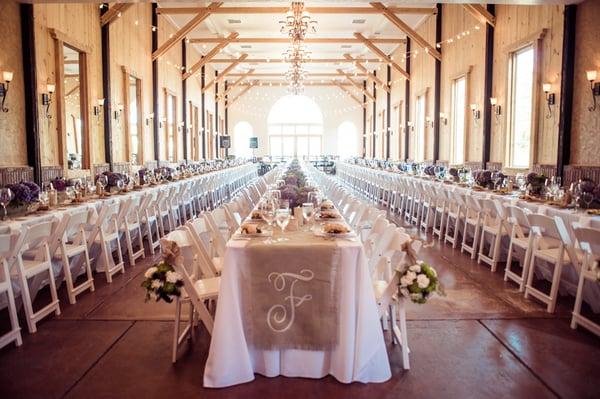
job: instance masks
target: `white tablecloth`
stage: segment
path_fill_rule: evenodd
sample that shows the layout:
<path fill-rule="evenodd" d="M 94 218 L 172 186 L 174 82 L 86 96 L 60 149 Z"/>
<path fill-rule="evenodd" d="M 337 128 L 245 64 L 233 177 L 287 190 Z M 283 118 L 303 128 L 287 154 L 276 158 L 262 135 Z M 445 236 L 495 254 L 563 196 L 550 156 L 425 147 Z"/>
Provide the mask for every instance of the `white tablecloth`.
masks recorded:
<path fill-rule="evenodd" d="M 252 381 L 255 373 L 270 377 L 281 375 L 291 377 L 321 378 L 329 374 L 345 384 L 355 381 L 366 383 L 387 381 L 391 376 L 391 372 L 365 256 L 360 242 L 339 240 L 341 260 L 339 269 L 341 285 L 339 291 L 339 343 L 332 351 L 284 350 L 258 350 L 249 346 L 245 337 L 241 299 L 242 285 L 247 283 L 240 278 L 239 261 L 246 253 L 245 248 L 248 241 L 230 240 L 227 247 L 211 344 L 204 376 L 204 386 L 209 387 L 224 387 Z M 301 249 L 310 252 L 310 245 Z M 288 233 L 289 238 L 293 239 L 294 233 Z"/>

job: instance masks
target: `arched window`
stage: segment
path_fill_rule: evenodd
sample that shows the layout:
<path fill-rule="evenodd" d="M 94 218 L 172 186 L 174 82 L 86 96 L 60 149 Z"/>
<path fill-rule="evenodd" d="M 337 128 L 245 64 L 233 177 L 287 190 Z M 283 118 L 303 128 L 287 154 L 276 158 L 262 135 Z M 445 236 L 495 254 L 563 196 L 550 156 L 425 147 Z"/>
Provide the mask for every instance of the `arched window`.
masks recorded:
<path fill-rule="evenodd" d="M 342 159 L 359 156 L 358 151 L 358 138 L 356 126 L 351 121 L 346 121 L 339 125 L 337 132 L 337 150 L 338 154 Z"/>
<path fill-rule="evenodd" d="M 271 157 L 289 157 L 308 158 L 322 155 L 323 116 L 319 106 L 311 99 L 302 95 L 288 95 L 277 100 L 270 110 L 268 117 L 269 148 Z"/>
<path fill-rule="evenodd" d="M 233 152 L 236 157 L 241 158 L 251 158 L 253 155 L 253 151 L 250 147 L 250 139 L 253 135 L 253 128 L 247 121 L 241 121 L 236 124 L 234 128 L 233 147 Z"/>

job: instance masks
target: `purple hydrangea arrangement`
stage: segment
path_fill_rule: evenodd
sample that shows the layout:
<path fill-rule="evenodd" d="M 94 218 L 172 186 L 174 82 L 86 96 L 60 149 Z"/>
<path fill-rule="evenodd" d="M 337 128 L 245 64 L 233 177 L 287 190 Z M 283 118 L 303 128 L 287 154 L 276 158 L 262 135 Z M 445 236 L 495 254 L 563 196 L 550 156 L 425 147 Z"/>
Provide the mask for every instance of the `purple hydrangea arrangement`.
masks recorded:
<path fill-rule="evenodd" d="M 5 187 L 9 188 L 13 192 L 14 198 L 12 204 L 19 206 L 26 205 L 37 202 L 39 199 L 40 188 L 35 183 L 31 182 L 23 182 L 15 184 L 10 184 Z"/>
<path fill-rule="evenodd" d="M 68 185 L 66 180 L 62 177 L 56 177 L 53 181 L 52 179 L 52 184 L 55 189 L 56 190 L 60 192 L 65 192 Z"/>

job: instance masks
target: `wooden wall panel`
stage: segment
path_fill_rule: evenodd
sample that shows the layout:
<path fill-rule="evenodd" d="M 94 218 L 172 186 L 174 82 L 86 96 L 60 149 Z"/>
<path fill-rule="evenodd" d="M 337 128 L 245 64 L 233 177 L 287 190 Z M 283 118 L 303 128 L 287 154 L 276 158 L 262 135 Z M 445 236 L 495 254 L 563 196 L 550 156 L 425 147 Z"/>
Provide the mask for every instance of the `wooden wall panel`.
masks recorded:
<path fill-rule="evenodd" d="M 49 29 L 53 28 L 63 33 L 66 37 L 71 38 L 91 49 L 88 59 L 88 70 L 89 96 L 92 100 L 104 97 L 102 91 L 101 43 L 100 26 L 100 11 L 97 4 L 35 4 L 34 9 L 36 44 L 38 92 L 42 93 L 46 91 L 46 84 L 56 82 L 54 41 L 49 33 Z M 56 123 L 56 101 L 50 108 L 51 120 L 41 116 L 40 121 L 41 149 L 41 165 L 59 165 L 58 133 Z M 104 162 L 104 136 L 102 120 L 98 124 L 93 117 L 90 103 L 90 109 L 86 110 L 92 122 L 90 126 L 91 154 L 91 164 Z M 45 108 L 40 103 L 40 114 L 44 116 Z M 76 172 L 70 170 L 69 175 L 86 173 L 86 171 Z"/>
<path fill-rule="evenodd" d="M 0 111 L 0 129 L 2 140 L 0 148 L 0 166 L 8 166 L 27 165 L 26 137 L 25 132 L 25 113 L 24 92 L 20 19 L 19 6 L 14 0 L 0 2 L 0 15 L 2 19 L 0 27 L 0 71 L 13 71 L 13 79 L 9 87 L 9 92 L 4 106 L 10 110 L 6 113 Z"/>
<path fill-rule="evenodd" d="M 417 97 L 427 91 L 426 108 L 425 115 L 431 118 L 434 118 L 434 95 L 435 73 L 435 58 L 425 53 L 424 49 L 412 41 L 411 56 L 413 57 L 411 61 L 411 85 L 410 90 L 411 100 L 411 114 L 409 120 L 415 123 L 415 106 Z M 435 47 L 436 17 L 429 16 L 416 31 L 431 45 Z M 433 128 L 426 126 L 425 133 L 425 160 L 433 160 Z M 415 160 L 415 137 L 412 131 L 409 144 L 410 158 Z"/>
<path fill-rule="evenodd" d="M 392 68 L 391 104 L 391 119 L 392 135 L 390 139 L 390 153 L 391 159 L 396 160 L 403 159 L 404 149 L 404 142 L 405 102 L 405 80 L 401 73 Z M 405 60 L 406 54 L 406 45 L 402 44 L 397 48 L 393 54 L 394 60 L 398 62 L 401 67 L 405 68 L 406 64 Z"/>
<path fill-rule="evenodd" d="M 493 95 L 498 98 L 498 103 L 503 107 L 503 114 L 500 123 L 492 123 L 492 137 L 491 160 L 505 164 L 507 122 L 506 117 L 508 58 L 508 48 L 534 35 L 544 29 L 548 29 L 542 43 L 540 78 L 540 84 L 537 88 L 540 99 L 538 110 L 538 136 L 535 154 L 535 159 L 531 162 L 547 164 L 556 162 L 558 135 L 558 108 L 554 108 L 553 118 L 546 119 L 547 110 L 542 91 L 541 83 L 548 82 L 552 84 L 552 88 L 556 95 L 556 104 L 560 103 L 560 90 L 562 51 L 563 27 L 563 5 L 534 6 L 528 6 L 496 5 L 496 27 L 494 40 Z"/>
<path fill-rule="evenodd" d="M 440 135 L 440 160 L 451 160 L 452 88 L 453 79 L 470 70 L 468 80 L 467 107 L 472 103 L 476 104 L 481 111 L 485 105 L 484 92 L 485 68 L 485 27 L 460 5 L 443 4 L 442 39 L 454 38 L 453 43 L 443 43 L 442 48 L 443 59 L 441 73 L 441 95 L 440 112 L 445 113 L 448 118 L 448 124 L 441 124 Z M 482 156 L 483 134 L 483 118 L 476 121 L 471 117 L 471 113 L 467 113 L 466 126 L 466 148 L 465 155 L 466 161 L 480 161 Z M 458 35 L 469 30 L 469 35 L 456 39 Z M 434 115 L 437 119 L 439 122 L 439 115 Z M 478 26 L 482 29 L 473 29 Z"/>
<path fill-rule="evenodd" d="M 122 18 L 117 18 L 110 26 L 111 78 L 111 97 L 114 111 L 118 104 L 124 104 L 124 74 L 122 68 L 126 68 L 130 74 L 141 80 L 142 86 L 142 99 L 141 108 L 143 124 L 143 147 L 144 158 L 141 162 L 152 160 L 154 152 L 152 134 L 152 120 L 147 126 L 145 121 L 152 112 L 152 91 L 151 38 L 152 34 L 151 17 L 151 4 L 135 4 L 122 13 Z M 127 162 L 127 138 L 125 132 L 125 121 L 126 115 L 122 115 L 120 119 L 115 121 L 114 114 L 111 118 L 112 124 L 113 146 L 113 158 L 115 162 Z"/>
<path fill-rule="evenodd" d="M 585 72 L 589 70 L 596 70 L 600 75 L 600 51 L 598 43 L 600 39 L 600 2 L 593 0 L 587 0 L 577 6 L 575 60 L 574 83 L 573 113 L 572 118 L 571 164 L 588 165 L 600 165 L 600 106 L 600 98 L 596 111 L 589 111 L 588 108 L 592 103 L 590 84 L 587 80 Z"/>

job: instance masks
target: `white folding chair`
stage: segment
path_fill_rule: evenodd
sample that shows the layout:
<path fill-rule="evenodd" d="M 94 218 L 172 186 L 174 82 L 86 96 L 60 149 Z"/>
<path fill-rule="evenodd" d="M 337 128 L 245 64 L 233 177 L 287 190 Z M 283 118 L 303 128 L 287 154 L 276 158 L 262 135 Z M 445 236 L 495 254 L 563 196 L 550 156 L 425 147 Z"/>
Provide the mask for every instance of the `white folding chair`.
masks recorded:
<path fill-rule="evenodd" d="M 572 314 L 571 328 L 576 329 L 579 324 L 600 337 L 600 324 L 586 317 L 581 314 L 581 309 L 583 298 L 584 286 L 586 282 L 598 286 L 599 282 L 600 242 L 600 229 L 584 228 L 576 225 L 574 228 L 574 232 L 580 247 L 584 251 L 584 256 L 580 271 L 575 304 Z"/>
<path fill-rule="evenodd" d="M 211 253 L 210 249 L 214 244 L 213 233 L 207 224 L 205 219 L 202 216 L 193 220 L 187 222 L 185 227 L 189 230 L 191 236 L 196 245 L 198 254 L 202 257 L 205 265 L 207 265 L 210 271 L 203 271 L 204 276 L 217 276 L 221 274 L 224 258 L 223 256 L 219 256 L 219 250 L 216 255 Z"/>
<path fill-rule="evenodd" d="M 490 199 L 482 199 L 481 202 L 484 218 L 483 216 L 478 258 L 478 263 L 484 262 L 491 266 L 491 271 L 495 272 L 500 258 L 501 242 L 503 237 L 506 237 L 509 233 L 509 229 L 506 225 L 506 217 L 503 207 L 497 201 Z M 486 254 L 485 249 L 486 238 L 490 238 L 489 250 Z"/>
<path fill-rule="evenodd" d="M 15 235 L 11 234 L 0 234 L 0 262 L 1 266 L 0 273 L 0 294 L 6 294 L 7 300 L 7 307 L 11 325 L 11 329 L 0 337 L 0 349 L 14 341 L 17 347 L 22 345 L 21 329 L 19 324 L 10 274 L 7 259 L 11 258 L 14 251 L 14 244 L 20 240 L 20 234 Z"/>
<path fill-rule="evenodd" d="M 53 222 L 47 221 L 25 227 L 22 240 L 21 245 L 16 254 L 16 263 L 21 291 L 21 295 L 28 327 L 30 333 L 35 333 L 37 330 L 37 323 L 42 319 L 54 311 L 56 316 L 60 315 L 60 307 L 56 289 L 54 271 L 53 273 L 51 258 L 49 251 L 48 239 L 52 236 Z M 51 302 L 38 311 L 33 311 L 33 301 L 37 293 L 37 289 L 44 280 L 42 279 L 47 279 L 50 290 L 51 298 Z M 34 279 L 31 285 L 35 291 L 32 296 L 28 280 L 32 278 Z"/>
<path fill-rule="evenodd" d="M 519 291 L 523 292 L 525 288 L 533 243 L 534 236 L 531 232 L 531 228 L 527 216 L 527 212 L 519 207 L 510 205 L 505 208 L 509 215 L 508 221 L 511 226 L 511 235 L 507 258 L 507 261 L 505 270 L 504 281 L 511 280 L 519 284 Z M 514 270 L 512 266 L 513 257 L 515 253 L 515 248 L 520 250 L 525 253 L 521 265 L 521 272 Z"/>
<path fill-rule="evenodd" d="M 136 197 L 131 197 L 121 203 L 121 209 L 118 222 L 119 224 L 119 230 L 125 237 L 125 242 L 130 265 L 135 265 L 136 258 L 145 258 L 145 251 L 140 220 L 138 214 L 138 210 L 140 206 L 141 197 L 135 196 Z M 134 244 L 137 240 L 138 245 L 136 251 L 134 248 Z"/>
<path fill-rule="evenodd" d="M 102 268 L 104 268 L 104 272 L 108 283 L 112 283 L 112 276 L 118 272 L 125 273 L 124 264 L 120 242 L 118 221 L 119 217 L 119 203 L 115 202 L 111 204 L 106 204 L 101 210 L 97 227 L 98 232 L 95 241 L 100 244 L 101 252 L 99 261 Z M 118 262 L 114 260 L 113 253 L 116 253 Z"/>

